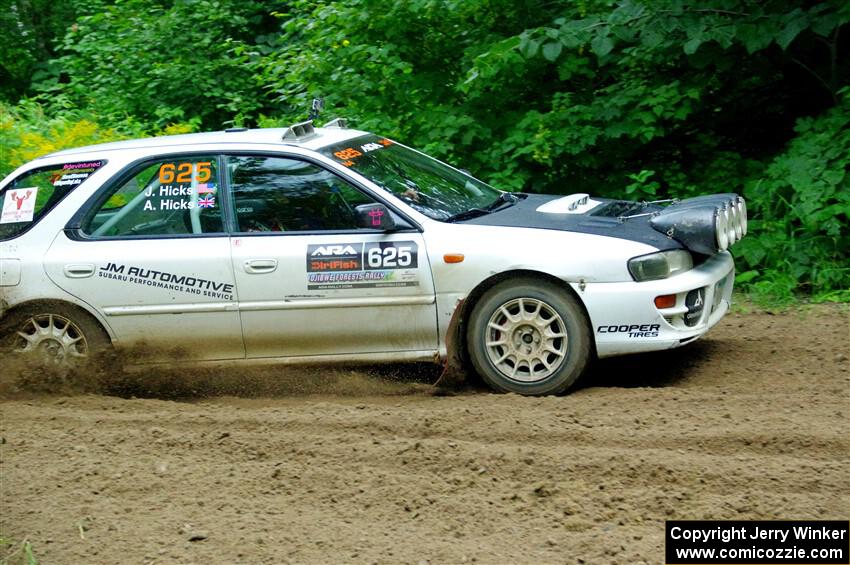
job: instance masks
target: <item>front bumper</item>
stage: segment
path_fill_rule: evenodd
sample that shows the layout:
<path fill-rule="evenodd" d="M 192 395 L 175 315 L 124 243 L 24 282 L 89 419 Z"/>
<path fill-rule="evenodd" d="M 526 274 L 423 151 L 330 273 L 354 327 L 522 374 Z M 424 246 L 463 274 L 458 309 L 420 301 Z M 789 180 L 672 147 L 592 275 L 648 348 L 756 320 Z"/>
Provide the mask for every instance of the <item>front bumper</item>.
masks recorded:
<path fill-rule="evenodd" d="M 694 269 L 668 279 L 640 282 L 596 283 L 570 283 L 585 305 L 591 322 L 598 356 L 605 357 L 623 354 L 667 349 L 683 345 L 703 335 L 723 317 L 729 309 L 734 281 L 734 261 L 727 251 L 712 256 Z M 657 308 L 654 301 L 657 296 L 676 294 L 675 306 L 663 309 Z"/>

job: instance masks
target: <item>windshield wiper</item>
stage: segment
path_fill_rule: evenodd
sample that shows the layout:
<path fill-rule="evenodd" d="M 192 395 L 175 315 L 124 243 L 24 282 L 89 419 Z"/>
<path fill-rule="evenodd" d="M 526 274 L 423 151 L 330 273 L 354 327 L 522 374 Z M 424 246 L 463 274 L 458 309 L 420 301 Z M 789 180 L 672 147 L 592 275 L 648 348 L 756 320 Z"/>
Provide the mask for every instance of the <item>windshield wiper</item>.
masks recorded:
<path fill-rule="evenodd" d="M 472 208 L 449 217 L 444 221 L 451 223 L 470 219 L 488 214 L 496 211 L 506 206 L 515 204 L 520 198 L 519 196 L 508 192 L 502 192 L 496 200 L 483 208 Z"/>
<path fill-rule="evenodd" d="M 465 211 L 449 216 L 445 221 L 449 223 L 470 219 L 484 215 L 489 214 L 490 210 L 485 209 L 481 208 L 472 208 Z"/>
<path fill-rule="evenodd" d="M 502 192 L 496 200 L 484 208 L 489 212 L 493 212 L 507 204 L 513 205 L 521 198 L 517 195 L 509 192 Z"/>

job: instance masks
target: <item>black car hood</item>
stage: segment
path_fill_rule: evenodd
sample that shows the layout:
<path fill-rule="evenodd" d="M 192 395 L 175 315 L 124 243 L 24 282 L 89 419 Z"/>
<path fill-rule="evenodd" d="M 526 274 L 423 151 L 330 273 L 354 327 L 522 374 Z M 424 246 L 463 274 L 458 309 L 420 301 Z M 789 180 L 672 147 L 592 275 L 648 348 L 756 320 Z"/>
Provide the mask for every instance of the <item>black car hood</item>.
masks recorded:
<path fill-rule="evenodd" d="M 644 213 L 660 210 L 660 207 L 607 199 L 596 198 L 592 199 L 602 203 L 585 213 L 554 213 L 536 211 L 541 205 L 564 197 L 544 195 L 529 195 L 510 206 L 492 213 L 464 221 L 464 224 L 547 229 L 605 236 L 643 243 L 664 250 L 683 248 L 682 244 L 652 228 L 649 223 L 649 215 L 622 220 L 618 218 L 626 211 L 637 208 Z"/>

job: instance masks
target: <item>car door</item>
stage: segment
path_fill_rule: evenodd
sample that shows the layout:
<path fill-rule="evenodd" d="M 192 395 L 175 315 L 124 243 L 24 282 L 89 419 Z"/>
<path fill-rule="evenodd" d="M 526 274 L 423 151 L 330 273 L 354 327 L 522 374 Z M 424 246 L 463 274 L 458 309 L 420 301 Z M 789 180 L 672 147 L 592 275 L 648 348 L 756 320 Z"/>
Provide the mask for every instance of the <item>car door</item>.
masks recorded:
<path fill-rule="evenodd" d="M 402 358 L 428 355 L 437 350 L 437 331 L 434 286 L 422 235 L 412 226 L 390 233 L 356 227 L 354 206 L 376 201 L 364 191 L 321 166 L 299 158 L 256 155 L 232 155 L 227 158 L 228 184 L 236 221 L 232 252 L 246 354 L 250 358 L 389 353 Z"/>
<path fill-rule="evenodd" d="M 218 360 L 244 357 L 235 283 L 230 253 L 230 239 L 224 228 L 224 214 L 217 194 L 219 185 L 218 159 L 214 154 L 160 158 L 140 164 L 103 191 L 79 219 L 79 226 L 59 234 L 45 257 L 45 271 L 57 285 L 97 309 L 105 318 L 122 344 L 146 344 L 139 361 L 156 361 L 176 355 L 196 360 Z"/>

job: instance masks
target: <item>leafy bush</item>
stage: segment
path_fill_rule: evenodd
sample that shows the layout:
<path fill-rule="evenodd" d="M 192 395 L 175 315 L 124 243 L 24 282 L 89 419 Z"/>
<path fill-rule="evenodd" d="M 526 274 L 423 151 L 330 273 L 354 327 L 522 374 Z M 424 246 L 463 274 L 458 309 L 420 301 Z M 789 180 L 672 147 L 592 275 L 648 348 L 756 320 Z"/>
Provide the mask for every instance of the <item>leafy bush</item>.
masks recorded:
<path fill-rule="evenodd" d="M 124 0 L 77 19 L 65 35 L 62 47 L 64 54 L 53 68 L 56 73 L 41 80 L 36 86 L 41 92 L 53 94 L 59 92 L 71 98 L 78 107 L 88 108 L 97 113 L 110 125 L 116 125 L 129 117 L 154 128 L 161 128 L 172 122 L 204 123 L 209 127 L 220 127 L 224 122 L 242 114 L 252 114 L 259 105 L 251 93 L 254 86 L 250 72 L 235 60 L 232 52 L 241 42 L 241 31 L 262 19 L 261 3 L 232 0 L 181 0 L 171 3 L 146 0 Z"/>
<path fill-rule="evenodd" d="M 751 234 L 733 251 L 740 256 L 739 282 L 758 295 L 786 300 L 798 295 L 848 300 L 847 165 L 847 86 L 850 82 L 850 3 L 834 0 L 817 2 L 720 0 L 704 5 L 673 0 L 632 0 L 557 2 L 546 0 L 294 0 L 265 3 L 254 0 L 123 0 L 119 3 L 52 0 L 69 21 L 64 34 L 58 32 L 60 19 L 1 15 L 0 21 L 14 20 L 19 41 L 0 49 L 0 58 L 17 52 L 17 61 L 0 62 L 0 78 L 34 75 L 28 88 L 16 84 L 0 91 L 39 94 L 45 115 L 25 104 L 3 108 L 1 140 L 10 147 L 0 158 L 0 170 L 27 156 L 65 143 L 160 132 L 176 121 L 178 129 L 215 129 L 227 124 L 271 126 L 303 120 L 311 97 L 324 96 L 329 114 L 347 116 L 355 126 L 395 137 L 470 170 L 502 189 L 550 193 L 587 192 L 614 197 L 651 199 L 733 191 L 747 195 L 752 221 Z"/>
<path fill-rule="evenodd" d="M 114 140 L 120 137 L 114 130 L 99 128 L 97 124 L 89 119 L 73 112 L 49 116 L 40 104 L 30 101 L 25 101 L 14 107 L 0 103 L 0 177 L 4 176 L 20 165 L 40 156 L 66 148 Z"/>
<path fill-rule="evenodd" d="M 802 118 L 796 126 L 797 137 L 768 165 L 764 175 L 748 181 L 744 193 L 751 200 L 760 204 L 751 216 L 751 228 L 755 235 L 744 239 L 737 249 L 742 260 L 739 265 L 744 281 L 749 282 L 756 296 L 792 301 L 795 290 L 815 294 L 821 300 L 850 300 L 850 171 L 850 88 L 842 90 L 843 98 L 839 105 L 818 118 Z"/>
<path fill-rule="evenodd" d="M 48 111 L 44 105 L 35 100 L 24 100 L 13 106 L 0 102 L 0 178 L 4 177 L 17 167 L 35 158 L 64 149 L 152 135 L 171 135 L 195 131 L 196 123 L 172 123 L 159 130 L 148 129 L 134 120 L 125 120 L 118 129 L 100 126 L 102 120 L 93 114 L 75 109 L 64 99 L 65 110 L 60 113 Z M 53 109 L 60 103 L 60 99 L 53 99 L 49 107 Z"/>

